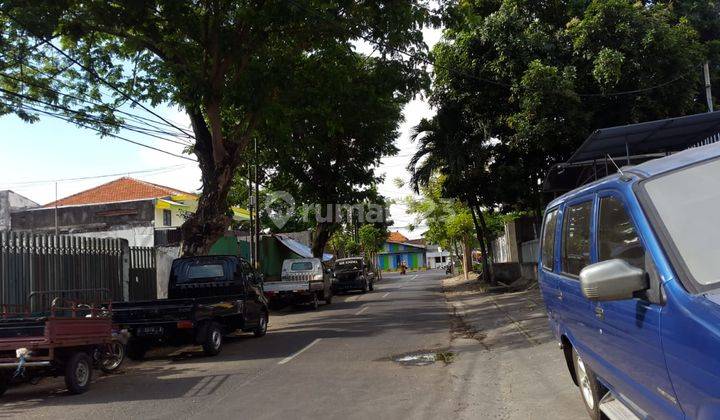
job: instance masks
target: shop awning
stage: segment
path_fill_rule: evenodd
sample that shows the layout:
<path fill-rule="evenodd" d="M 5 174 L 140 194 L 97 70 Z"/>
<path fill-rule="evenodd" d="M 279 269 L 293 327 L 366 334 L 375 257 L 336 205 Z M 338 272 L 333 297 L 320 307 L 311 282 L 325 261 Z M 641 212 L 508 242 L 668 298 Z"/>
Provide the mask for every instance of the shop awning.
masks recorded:
<path fill-rule="evenodd" d="M 568 164 L 605 159 L 608 155 L 614 159 L 620 159 L 632 156 L 660 153 L 670 153 L 680 151 L 692 146 L 700 144 L 716 135 L 720 132 L 720 111 L 679 117 L 600 129 L 591 134 L 566 163 Z"/>

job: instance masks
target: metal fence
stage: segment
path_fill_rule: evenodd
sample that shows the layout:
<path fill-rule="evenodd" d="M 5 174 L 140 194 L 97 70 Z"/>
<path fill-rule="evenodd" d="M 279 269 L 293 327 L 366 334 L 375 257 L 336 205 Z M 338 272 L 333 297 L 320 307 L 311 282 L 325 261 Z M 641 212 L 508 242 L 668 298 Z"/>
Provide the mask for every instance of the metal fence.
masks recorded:
<path fill-rule="evenodd" d="M 19 305 L 27 304 L 29 295 L 33 292 L 43 292 L 74 289 L 74 290 L 103 289 L 109 291 L 109 297 L 113 300 L 124 300 L 126 293 L 124 289 L 125 273 L 128 268 L 122 259 L 127 249 L 127 242 L 120 239 L 105 239 L 71 236 L 22 233 L 6 231 L 0 233 L 0 302 L 4 304 Z"/>
<path fill-rule="evenodd" d="M 130 256 L 129 273 L 129 297 L 130 301 L 156 299 L 157 297 L 157 280 L 156 257 L 156 250 L 152 247 L 130 247 L 129 252 Z"/>

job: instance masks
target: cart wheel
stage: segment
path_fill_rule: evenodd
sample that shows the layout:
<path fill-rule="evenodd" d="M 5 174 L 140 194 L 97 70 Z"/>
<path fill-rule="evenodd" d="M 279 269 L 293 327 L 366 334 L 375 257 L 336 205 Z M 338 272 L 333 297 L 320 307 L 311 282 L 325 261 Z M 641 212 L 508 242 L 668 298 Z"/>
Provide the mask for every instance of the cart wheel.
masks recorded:
<path fill-rule="evenodd" d="M 109 345 L 103 358 L 100 365 L 101 370 L 106 373 L 111 373 L 117 370 L 121 366 L 124 361 L 125 355 L 125 347 L 121 342 L 114 341 Z"/>
<path fill-rule="evenodd" d="M 82 352 L 78 352 L 71 355 L 65 366 L 65 382 L 68 389 L 71 394 L 82 394 L 88 390 L 92 377 L 92 363 L 90 357 L 86 354 Z"/>
<path fill-rule="evenodd" d="M 212 322 L 207 329 L 207 334 L 205 340 L 203 344 L 203 350 L 206 356 L 214 356 L 218 355 L 221 351 L 223 343 L 223 333 L 221 328 L 219 324 Z"/>

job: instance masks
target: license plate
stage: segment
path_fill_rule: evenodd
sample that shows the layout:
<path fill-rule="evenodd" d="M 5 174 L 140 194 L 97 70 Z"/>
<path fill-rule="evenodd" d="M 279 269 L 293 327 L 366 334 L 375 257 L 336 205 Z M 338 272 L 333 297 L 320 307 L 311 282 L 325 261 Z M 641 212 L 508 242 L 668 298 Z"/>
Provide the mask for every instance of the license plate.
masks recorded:
<path fill-rule="evenodd" d="M 153 326 L 149 327 L 142 327 L 138 328 L 137 332 L 139 336 L 153 336 L 162 335 L 164 331 L 164 328 L 159 326 Z"/>

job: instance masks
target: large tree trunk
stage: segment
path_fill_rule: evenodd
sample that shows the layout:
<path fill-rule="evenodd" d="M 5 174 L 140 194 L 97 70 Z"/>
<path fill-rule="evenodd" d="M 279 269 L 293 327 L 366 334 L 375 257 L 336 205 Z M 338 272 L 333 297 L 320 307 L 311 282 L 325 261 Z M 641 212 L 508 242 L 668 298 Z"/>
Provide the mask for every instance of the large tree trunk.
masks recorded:
<path fill-rule="evenodd" d="M 332 234 L 334 223 L 332 222 L 319 222 L 316 227 L 315 236 L 314 234 L 312 245 L 312 253 L 314 257 L 322 259 L 323 252 L 329 239 Z"/>
<path fill-rule="evenodd" d="M 467 280 L 469 279 L 469 273 L 472 269 L 472 247 L 470 238 L 465 238 L 465 239 L 462 245 L 463 249 L 463 271 L 464 279 Z"/>
<path fill-rule="evenodd" d="M 469 205 L 474 224 L 477 238 L 480 245 L 483 264 L 483 278 L 491 284 L 494 284 L 494 278 L 491 260 L 490 257 L 492 245 L 487 239 L 487 230 L 482 210 L 472 204 Z"/>
<path fill-rule="evenodd" d="M 201 112 L 197 110 L 188 110 L 196 139 L 194 151 L 198 159 L 202 174 L 202 192 L 199 198 L 197 210 L 182 224 L 182 256 L 189 256 L 206 255 L 212 246 L 227 230 L 232 220 L 231 213 L 227 200 L 228 194 L 233 181 L 233 176 L 239 164 L 238 156 L 247 144 L 247 139 L 231 145 L 230 149 L 226 148 L 214 140 Z"/>
<path fill-rule="evenodd" d="M 487 249 L 487 254 L 484 260 L 483 265 L 487 264 L 488 282 L 492 285 L 496 284 L 494 273 L 493 263 L 494 259 L 492 248 L 492 242 L 488 238 L 489 235 L 484 215 L 482 211 L 478 207 L 478 219 L 482 228 Z"/>

